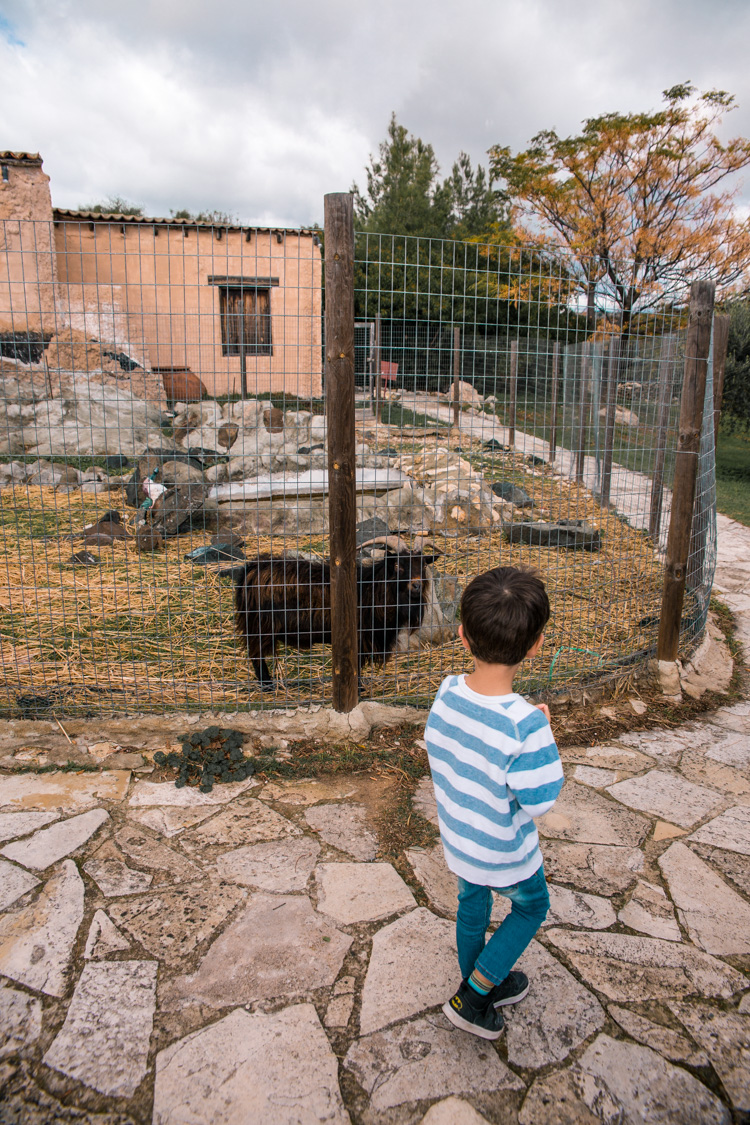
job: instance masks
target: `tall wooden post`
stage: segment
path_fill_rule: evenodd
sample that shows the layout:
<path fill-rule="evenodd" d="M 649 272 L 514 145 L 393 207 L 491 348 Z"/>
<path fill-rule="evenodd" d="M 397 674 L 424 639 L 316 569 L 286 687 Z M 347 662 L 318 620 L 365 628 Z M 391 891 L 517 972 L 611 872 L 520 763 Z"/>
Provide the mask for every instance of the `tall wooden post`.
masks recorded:
<path fill-rule="evenodd" d="M 353 195 L 346 193 L 327 194 L 324 199 L 325 269 L 326 409 L 328 437 L 328 462 L 331 581 L 332 677 L 334 710 L 350 712 L 358 703 L 358 640 L 357 623 L 355 445 L 354 410 L 354 253 Z"/>
<path fill-rule="evenodd" d="M 588 391 L 591 361 L 590 353 L 591 346 L 587 341 L 583 347 L 579 384 L 579 410 L 578 429 L 575 454 L 575 479 L 581 483 L 584 479 L 586 439 L 588 424 Z"/>
<path fill-rule="evenodd" d="M 620 365 L 621 341 L 619 336 L 612 336 L 610 341 L 606 369 L 606 394 L 605 398 L 606 410 L 602 459 L 600 491 L 599 499 L 602 506 L 606 508 L 610 503 L 611 479 L 613 455 L 617 384 Z"/>
<path fill-rule="evenodd" d="M 460 411 L 459 386 L 460 374 L 460 329 L 457 325 L 453 331 L 453 426 L 459 427 Z"/>
<path fill-rule="evenodd" d="M 510 373 L 509 396 L 508 423 L 509 432 L 508 435 L 508 444 L 511 449 L 515 449 L 516 414 L 517 400 L 518 360 L 518 339 L 511 340 L 510 359 Z"/>
<path fill-rule="evenodd" d="M 657 652 L 660 660 L 675 661 L 679 648 L 680 628 L 691 535 L 711 333 L 715 286 L 707 281 L 695 281 L 691 287 L 690 307 L 685 355 L 685 365 L 680 414 L 678 445 L 676 454 L 670 522 L 666 554 L 665 571 Z"/>
<path fill-rule="evenodd" d="M 672 398 L 673 365 L 676 348 L 676 339 L 673 335 L 663 338 L 658 371 L 658 405 L 657 410 L 655 459 L 652 475 L 652 484 L 650 502 L 649 534 L 654 544 L 658 544 L 660 534 L 666 455 L 666 447 Z"/>
<path fill-rule="evenodd" d="M 381 366 L 381 326 L 380 315 L 375 318 L 374 333 L 373 356 L 373 362 L 375 374 L 375 412 L 378 421 L 381 421 L 382 411 L 382 389 Z"/>
<path fill-rule="evenodd" d="M 549 460 L 550 464 L 554 463 L 556 457 L 557 443 L 558 415 L 558 378 L 559 356 L 559 342 L 553 343 L 552 362 L 552 390 L 551 415 L 549 445 Z"/>
<path fill-rule="evenodd" d="M 726 315 L 718 315 L 714 317 L 713 336 L 713 377 L 714 399 L 714 431 L 715 449 L 718 443 L 718 434 L 721 412 L 730 321 L 730 317 Z"/>

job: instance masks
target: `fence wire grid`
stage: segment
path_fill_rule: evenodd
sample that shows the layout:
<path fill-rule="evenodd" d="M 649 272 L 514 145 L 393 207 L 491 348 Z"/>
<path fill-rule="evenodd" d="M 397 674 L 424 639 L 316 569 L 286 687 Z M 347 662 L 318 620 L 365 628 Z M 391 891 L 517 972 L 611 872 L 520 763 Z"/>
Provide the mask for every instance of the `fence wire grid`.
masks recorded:
<path fill-rule="evenodd" d="M 323 323 L 325 284 L 320 234 L 57 211 L 54 224 L 17 220 L 0 223 L 0 516 L 3 555 L 0 576 L 0 714 L 29 717 L 245 709 L 331 701 L 328 464 Z M 461 592 L 474 575 L 493 566 L 524 563 L 539 568 L 551 597 L 552 615 L 542 653 L 522 671 L 521 690 L 553 692 L 630 671 L 656 649 L 684 362 L 687 308 L 676 304 L 632 317 L 626 326 L 606 304 L 589 318 L 571 264 L 534 250 L 357 234 L 355 246 L 355 399 L 358 574 L 362 647 L 361 698 L 428 705 L 444 675 L 471 667 L 456 635 Z M 681 644 L 687 647 L 704 627 L 716 558 L 713 384 L 709 367 Z M 235 585 L 246 587 L 241 631 L 235 623 Z M 397 570 L 408 552 L 409 605 Z"/>

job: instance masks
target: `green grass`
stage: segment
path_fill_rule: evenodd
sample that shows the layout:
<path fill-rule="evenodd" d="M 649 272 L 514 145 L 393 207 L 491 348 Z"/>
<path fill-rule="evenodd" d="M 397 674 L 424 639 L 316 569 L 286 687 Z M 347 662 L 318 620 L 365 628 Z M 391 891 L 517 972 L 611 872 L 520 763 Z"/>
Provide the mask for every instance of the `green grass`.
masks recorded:
<path fill-rule="evenodd" d="M 750 434 L 720 434 L 717 447 L 716 462 L 716 475 L 717 507 L 719 512 L 745 525 L 750 527 Z"/>

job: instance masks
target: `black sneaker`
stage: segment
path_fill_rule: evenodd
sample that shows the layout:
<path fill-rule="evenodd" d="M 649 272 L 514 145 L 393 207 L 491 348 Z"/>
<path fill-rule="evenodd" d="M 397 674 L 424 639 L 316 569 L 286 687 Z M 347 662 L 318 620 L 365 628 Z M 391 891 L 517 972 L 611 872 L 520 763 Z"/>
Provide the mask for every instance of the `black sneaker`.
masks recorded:
<path fill-rule="evenodd" d="M 508 1005 L 514 1004 L 525 998 L 529 990 L 529 980 L 523 972 L 517 971 L 511 971 L 508 975 L 500 984 L 495 986 L 490 994 L 492 1004 L 496 1009 Z"/>
<path fill-rule="evenodd" d="M 504 1026 L 503 1015 L 494 1009 L 492 1001 L 493 993 L 482 996 L 464 979 L 455 995 L 443 1005 L 443 1012 L 455 1026 L 484 1039 L 495 1040 L 501 1036 Z"/>

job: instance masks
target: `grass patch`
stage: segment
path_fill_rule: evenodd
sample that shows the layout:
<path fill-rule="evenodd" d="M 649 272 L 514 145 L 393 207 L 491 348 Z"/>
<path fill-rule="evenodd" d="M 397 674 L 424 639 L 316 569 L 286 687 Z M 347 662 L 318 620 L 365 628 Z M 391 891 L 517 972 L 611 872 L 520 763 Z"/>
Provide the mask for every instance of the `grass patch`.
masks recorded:
<path fill-rule="evenodd" d="M 719 512 L 745 525 L 750 527 L 750 434 L 724 434 L 720 433 L 716 453 L 716 478 L 717 508 Z"/>

